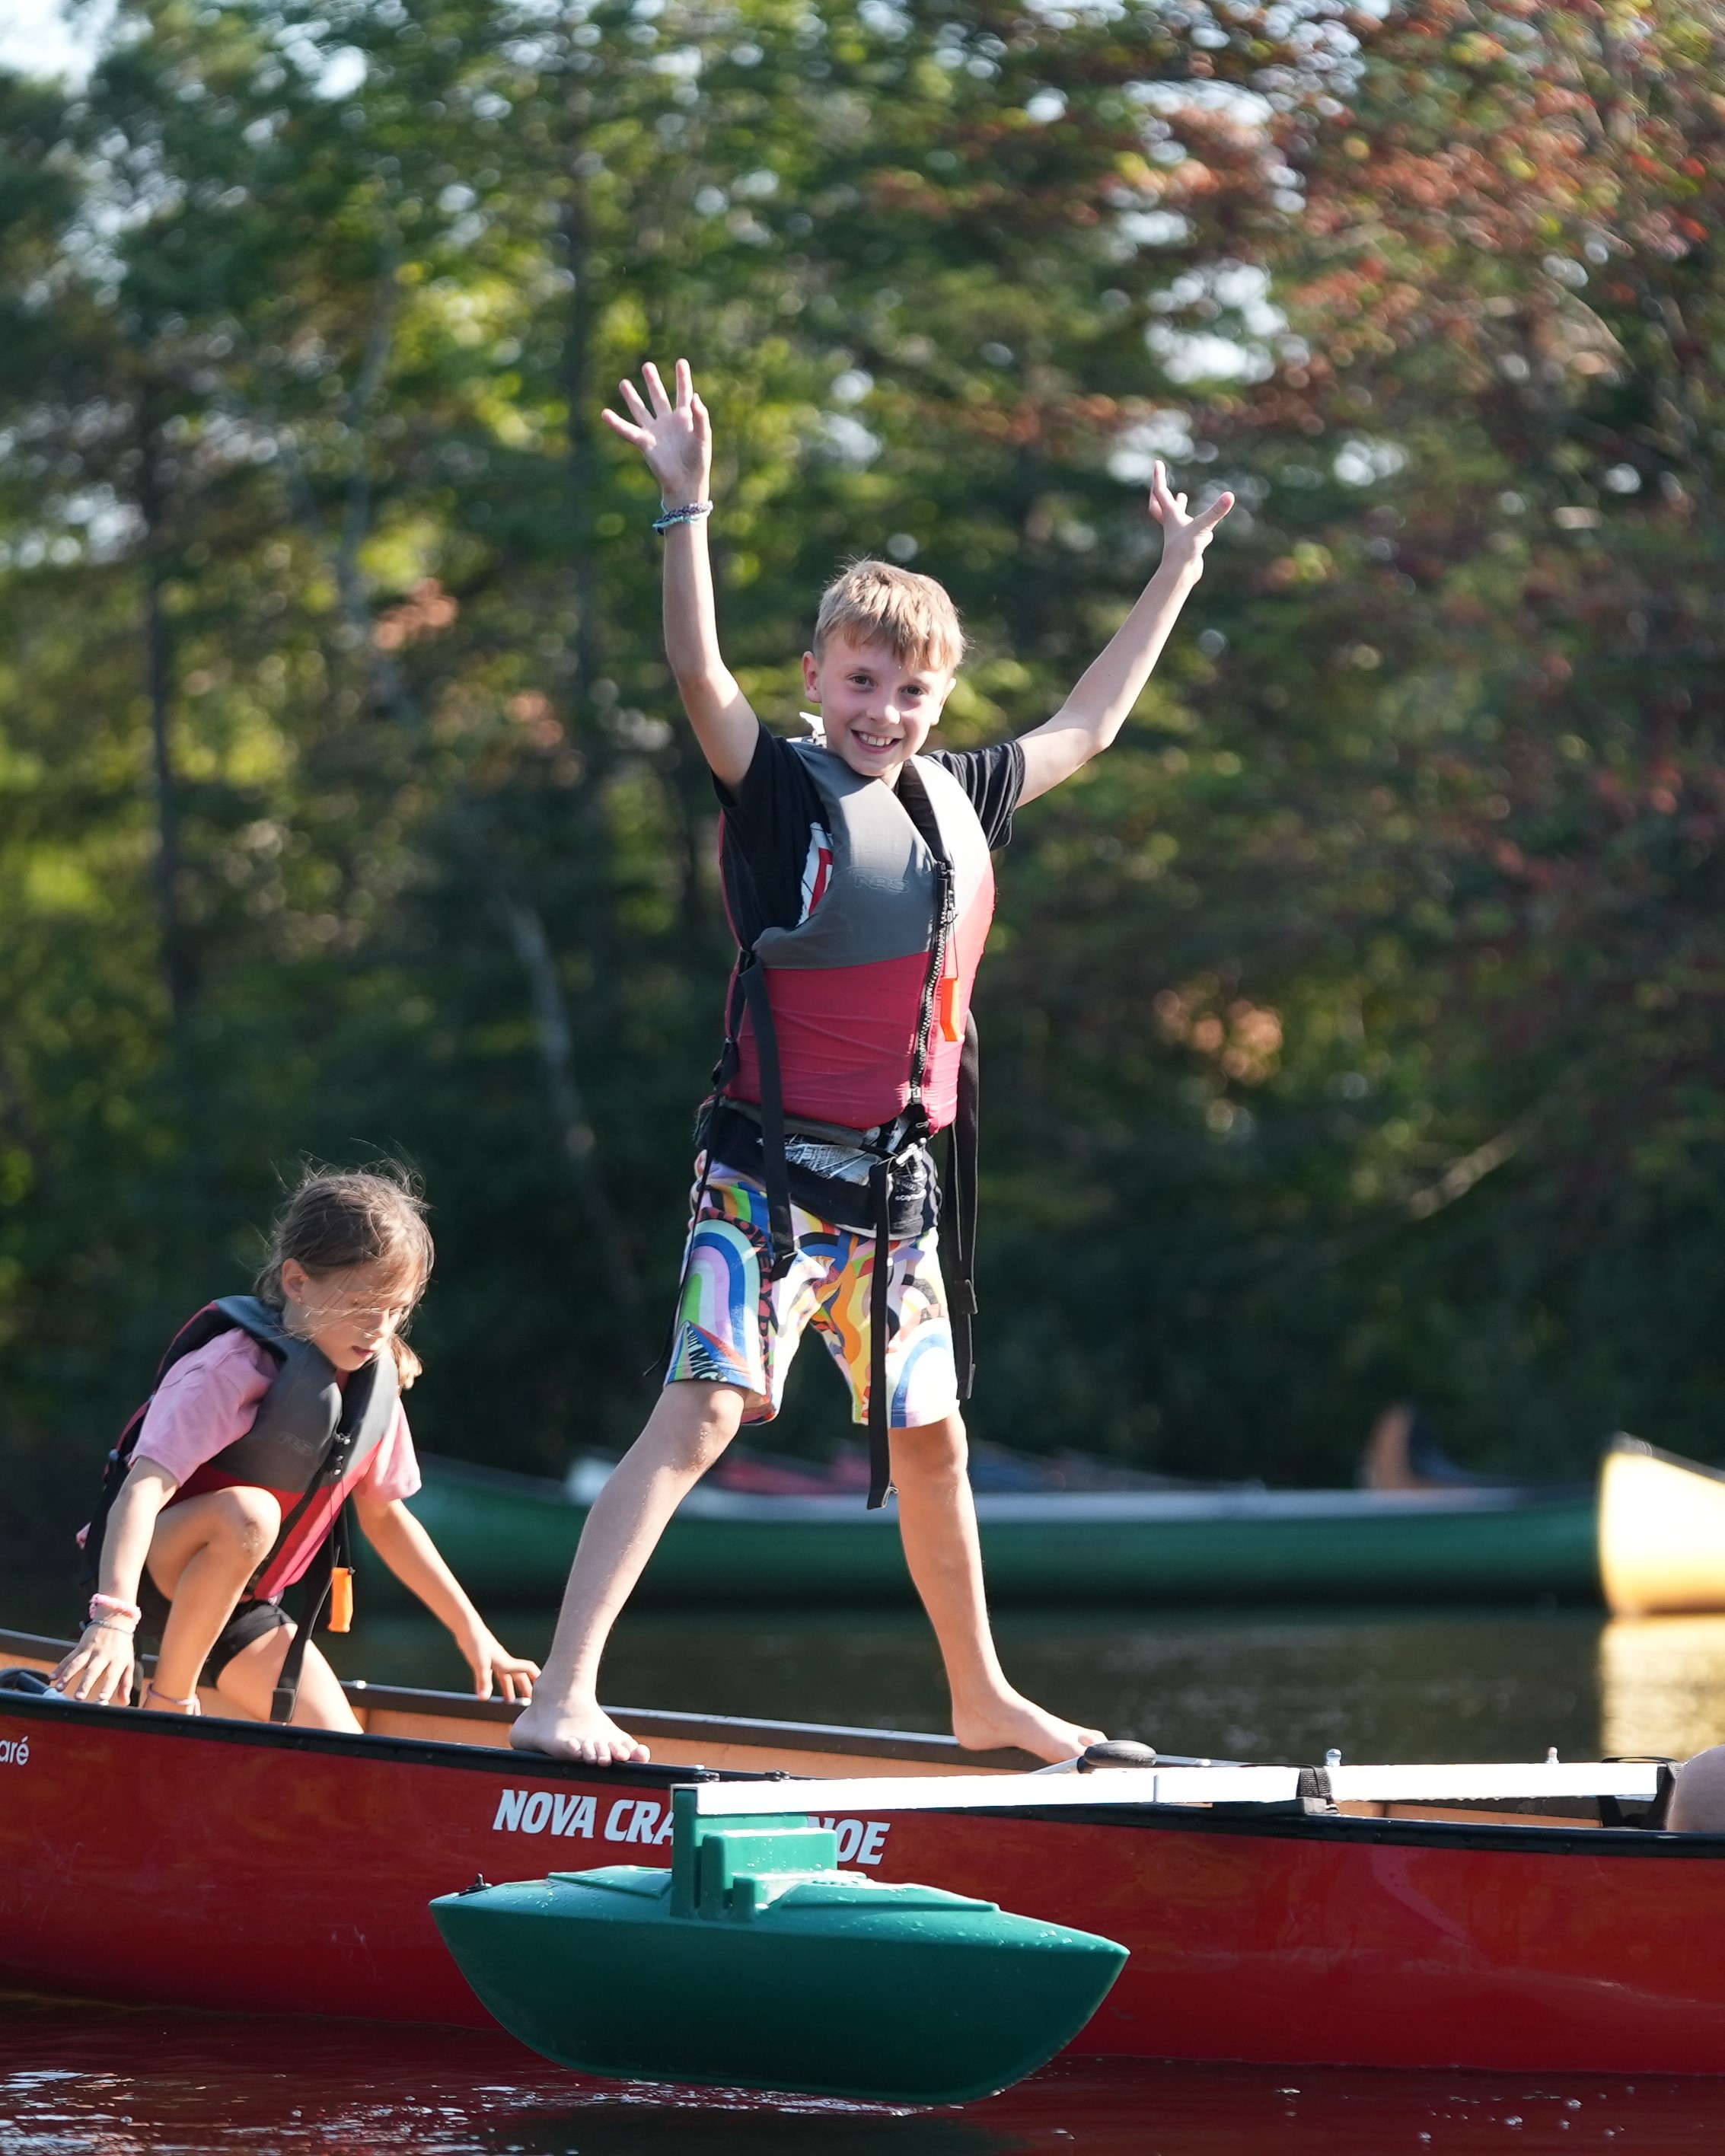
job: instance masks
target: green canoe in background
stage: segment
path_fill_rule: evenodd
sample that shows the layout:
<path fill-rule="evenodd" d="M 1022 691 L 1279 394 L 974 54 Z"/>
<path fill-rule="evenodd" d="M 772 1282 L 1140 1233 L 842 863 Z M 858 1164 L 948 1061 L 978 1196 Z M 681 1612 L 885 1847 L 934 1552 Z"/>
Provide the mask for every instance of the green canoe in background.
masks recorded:
<path fill-rule="evenodd" d="M 978 1494 L 977 1502 L 991 1602 L 1076 1604 L 1599 1600 L 1596 1494 L 1590 1486 L 1405 1490 L 1271 1491 L 1253 1487 Z M 860 1496 L 752 1496 L 701 1486 L 684 1502 L 649 1566 L 637 1595 L 662 1603 L 880 1603 L 914 1601 L 892 1505 L 870 1515 Z M 571 1477 L 577 1496 L 557 1482 L 422 1455 L 425 1486 L 409 1502 L 469 1591 L 490 1599 L 542 1599 L 560 1593 L 602 1469 L 589 1462 Z"/>

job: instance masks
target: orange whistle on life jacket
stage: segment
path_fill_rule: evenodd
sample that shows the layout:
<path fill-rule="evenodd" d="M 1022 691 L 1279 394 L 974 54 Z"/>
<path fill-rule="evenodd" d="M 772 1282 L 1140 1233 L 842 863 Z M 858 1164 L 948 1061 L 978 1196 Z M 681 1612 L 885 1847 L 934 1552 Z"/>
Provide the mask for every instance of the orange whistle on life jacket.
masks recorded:
<path fill-rule="evenodd" d="M 330 1610 L 327 1629 L 333 1633 L 345 1634 L 351 1630 L 354 1606 L 352 1568 L 346 1566 L 332 1567 Z"/>

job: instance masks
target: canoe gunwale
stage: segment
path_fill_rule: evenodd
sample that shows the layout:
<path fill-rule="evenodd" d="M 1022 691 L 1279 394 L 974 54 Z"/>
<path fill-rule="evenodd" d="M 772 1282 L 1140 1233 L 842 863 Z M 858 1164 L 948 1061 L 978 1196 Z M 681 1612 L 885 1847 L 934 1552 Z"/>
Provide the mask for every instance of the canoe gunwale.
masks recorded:
<path fill-rule="evenodd" d="M 768 1778 L 752 1770 L 706 1768 L 658 1761 L 594 1766 L 491 1745 L 467 1745 L 436 1738 L 296 1727 L 207 1715 L 196 1717 L 157 1714 L 140 1708 L 98 1705 L 25 1693 L 0 1693 L 0 1715 L 20 1714 L 48 1725 L 65 1721 L 112 1727 L 116 1716 L 134 1732 L 193 1743 L 208 1743 L 349 1758 L 360 1763 L 391 1762 L 497 1774 L 503 1768 L 529 1773 L 536 1781 L 615 1781 L 619 1786 L 635 1781 L 655 1787 L 710 1779 L 762 1780 Z"/>
<path fill-rule="evenodd" d="M 1033 1755 L 1011 1748 L 967 1752 L 952 1738 L 935 1733 L 692 1713 L 681 1711 L 611 1707 L 605 1710 L 648 1738 L 801 1750 L 914 1761 L 936 1767 L 961 1763 L 968 1768 L 1034 1769 L 1044 1763 Z M 471 1721 L 495 1725 L 513 1723 L 524 1702 L 350 1679 L 341 1687 L 357 1709 L 426 1715 L 440 1720 Z M 0 1629 L 0 1661 L 8 1656 L 54 1666 L 72 1650 L 72 1641 Z M 154 1659 L 145 1656 L 142 1664 L 147 1674 Z M 530 1759 L 547 1756 L 524 1753 L 516 1756 Z"/>
<path fill-rule="evenodd" d="M 1298 1804 L 1223 1804 L 1066 1806 L 1056 1813 L 1033 1805 L 1003 1807 L 987 1816 L 1053 1827 L 1102 1828 L 1344 1845 L 1480 1851 L 1553 1856 L 1627 1856 L 1688 1861 L 1725 1858 L 1725 1834 L 1676 1834 L 1633 1826 L 1561 1825 L 1533 1816 L 1526 1825 L 1467 1816 L 1469 1808 L 1457 1804 L 1455 1819 L 1380 1819 L 1307 1811 Z M 705 1769 L 655 1762 L 601 1766 L 432 1739 L 294 1728 L 206 1717 L 169 1717 L 18 1693 L 0 1694 L 0 1717 L 17 1717 L 44 1727 L 58 1722 L 114 1728 L 117 1717 L 131 1732 L 177 1743 L 224 1744 L 349 1758 L 357 1763 L 424 1765 L 491 1775 L 530 1772 L 534 1782 L 665 1788 L 700 1780 L 757 1784 L 771 1791 L 773 1810 L 819 1810 L 823 1779 L 738 1769 Z M 931 1815 L 950 1819 L 976 1815 L 937 1807 Z"/>

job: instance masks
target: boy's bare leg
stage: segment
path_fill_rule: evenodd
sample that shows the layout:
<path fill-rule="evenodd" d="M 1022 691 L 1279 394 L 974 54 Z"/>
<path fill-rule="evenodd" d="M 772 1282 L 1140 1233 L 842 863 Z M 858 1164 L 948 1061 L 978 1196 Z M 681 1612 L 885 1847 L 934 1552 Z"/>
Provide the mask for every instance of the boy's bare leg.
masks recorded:
<path fill-rule="evenodd" d="M 153 1681 L 157 1692 L 173 1699 L 190 1697 L 207 1656 L 279 1531 L 281 1512 L 277 1501 L 261 1488 L 234 1487 L 187 1500 L 160 1514 L 147 1556 L 150 1574 L 173 1605 L 165 1625 Z"/>
<path fill-rule="evenodd" d="M 952 1696 L 954 1735 L 966 1748 L 1017 1748 L 1050 1762 L 1072 1758 L 1105 1732 L 1070 1723 L 1035 1706 L 1009 1686 L 997 1657 L 987 1614 L 974 1503 L 967 1473 L 968 1447 L 963 1419 L 956 1411 L 938 1423 L 891 1432 L 891 1462 L 906 1561 L 940 1644 Z"/>
<path fill-rule="evenodd" d="M 726 1449 L 740 1425 L 745 1396 L 728 1384 L 680 1379 L 665 1386 L 644 1430 L 608 1481 L 588 1515 L 567 1584 L 553 1642 L 528 1706 L 513 1726 L 513 1745 L 590 1763 L 625 1763 L 649 1758 L 648 1748 L 619 1728 L 598 1705 L 597 1689 L 600 1659 L 611 1629 L 680 1500 Z"/>

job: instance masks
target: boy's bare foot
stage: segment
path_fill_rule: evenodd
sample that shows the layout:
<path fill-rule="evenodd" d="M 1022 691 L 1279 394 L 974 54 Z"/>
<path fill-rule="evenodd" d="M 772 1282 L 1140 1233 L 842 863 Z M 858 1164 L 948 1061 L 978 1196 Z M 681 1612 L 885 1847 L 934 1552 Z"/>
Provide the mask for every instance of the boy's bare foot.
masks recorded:
<path fill-rule="evenodd" d="M 647 1747 L 623 1731 L 596 1703 L 557 1707 L 542 1691 L 535 1696 L 513 1724 L 510 1741 L 513 1749 L 531 1750 L 555 1758 L 598 1765 L 646 1763 L 651 1756 Z"/>
<path fill-rule="evenodd" d="M 1073 1724 L 1050 1713 L 1015 1692 L 1009 1691 L 1000 1697 L 953 1711 L 954 1735 L 963 1748 L 979 1750 L 1010 1748 L 1029 1752 L 1051 1763 L 1076 1758 L 1090 1744 L 1105 1740 L 1105 1732 Z"/>

